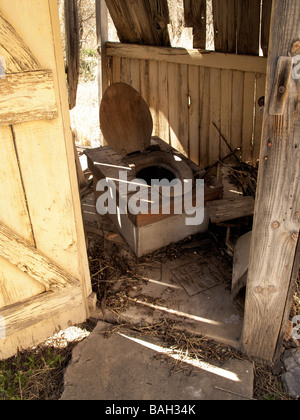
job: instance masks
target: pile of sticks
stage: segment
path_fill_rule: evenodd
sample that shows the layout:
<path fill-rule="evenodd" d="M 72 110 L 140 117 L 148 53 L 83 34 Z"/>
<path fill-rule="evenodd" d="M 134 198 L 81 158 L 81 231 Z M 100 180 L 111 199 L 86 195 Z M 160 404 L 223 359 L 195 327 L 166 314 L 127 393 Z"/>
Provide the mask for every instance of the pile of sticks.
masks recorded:
<path fill-rule="evenodd" d="M 240 148 L 233 150 L 229 143 L 216 124 L 212 122 L 215 127 L 219 133 L 222 139 L 228 147 L 230 154 L 223 158 L 219 160 L 213 165 L 205 169 L 208 170 L 220 164 L 224 166 L 228 169 L 229 175 L 229 181 L 237 187 L 242 189 L 244 196 L 249 196 L 255 198 L 257 186 L 258 169 L 242 161 L 239 156 Z M 229 165 L 223 162 L 232 156 L 236 161 L 236 165 Z"/>

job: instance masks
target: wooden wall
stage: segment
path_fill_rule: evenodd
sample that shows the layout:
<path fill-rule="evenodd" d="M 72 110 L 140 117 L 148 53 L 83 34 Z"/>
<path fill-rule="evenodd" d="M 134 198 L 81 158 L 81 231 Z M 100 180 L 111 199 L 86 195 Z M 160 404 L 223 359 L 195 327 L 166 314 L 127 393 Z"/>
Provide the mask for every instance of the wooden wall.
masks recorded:
<path fill-rule="evenodd" d="M 264 53 L 267 57 L 269 37 L 272 0 L 212 0 L 215 50 L 219 52 L 254 55 L 259 56 L 261 46 Z M 137 0 L 133 2 L 129 0 L 105 0 L 116 28 L 120 41 L 124 43 L 158 46 L 170 46 L 170 38 L 168 29 L 173 11 L 170 7 L 168 0 L 153 1 L 149 0 Z M 193 48 L 206 49 L 207 27 L 207 22 L 210 17 L 207 13 L 207 7 L 206 0 L 177 0 L 178 9 L 183 9 L 183 18 L 185 27 L 193 27 Z"/>
<path fill-rule="evenodd" d="M 259 56 L 261 46 L 264 56 L 267 56 L 268 50 L 270 27 L 272 0 L 263 0 L 261 5 L 261 0 L 213 0 L 213 12 L 214 30 L 215 50 L 219 52 L 253 55 Z"/>
<path fill-rule="evenodd" d="M 175 49 L 111 43 L 107 43 L 107 47 L 109 83 L 122 81 L 130 84 L 140 92 L 150 107 L 154 122 L 154 134 L 158 136 L 203 167 L 213 164 L 219 159 L 228 155 L 230 151 L 214 126 L 213 122 L 217 125 L 230 144 L 232 148 L 242 147 L 241 156 L 243 160 L 255 164 L 259 157 L 262 123 L 262 117 L 259 112 L 258 99 L 265 94 L 266 59 L 262 57 L 241 56 L 218 53 L 201 53 L 196 50 Z"/>

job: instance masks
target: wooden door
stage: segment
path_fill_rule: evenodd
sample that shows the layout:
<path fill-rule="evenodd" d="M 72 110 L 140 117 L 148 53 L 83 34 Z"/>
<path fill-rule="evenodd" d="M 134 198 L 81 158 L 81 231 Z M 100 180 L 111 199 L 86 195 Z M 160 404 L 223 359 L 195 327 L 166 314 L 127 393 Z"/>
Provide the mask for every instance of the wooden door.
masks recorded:
<path fill-rule="evenodd" d="M 57 0 L 0 0 L 0 61 L 5 70 L 0 77 L 0 142 L 1 146 L 0 197 L 0 359 L 9 357 L 19 349 L 35 345 L 62 328 L 85 321 L 89 314 L 87 299 L 91 292 L 91 288 L 78 189 L 67 94 Z"/>

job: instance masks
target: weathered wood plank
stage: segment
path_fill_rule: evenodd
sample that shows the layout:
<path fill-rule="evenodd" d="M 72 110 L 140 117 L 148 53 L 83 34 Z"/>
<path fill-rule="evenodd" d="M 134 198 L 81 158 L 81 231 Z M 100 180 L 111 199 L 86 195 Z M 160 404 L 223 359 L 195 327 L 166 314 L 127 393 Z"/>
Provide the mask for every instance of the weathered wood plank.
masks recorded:
<path fill-rule="evenodd" d="M 45 286 L 35 280 L 31 277 L 25 273 L 21 271 L 7 260 L 1 257 L 0 258 L 0 310 L 5 307 L 25 300 L 45 292 L 46 290 Z"/>
<path fill-rule="evenodd" d="M 131 60 L 128 58 L 122 58 L 121 61 L 121 82 L 126 83 L 130 85 L 131 83 L 130 63 Z"/>
<path fill-rule="evenodd" d="M 131 86 L 135 89 L 140 93 L 140 64 L 139 60 L 135 59 L 130 61 L 130 82 Z"/>
<path fill-rule="evenodd" d="M 263 57 L 256 57 L 244 55 L 243 56 L 235 54 L 226 54 L 215 52 L 201 52 L 197 50 L 189 50 L 178 48 L 157 47 L 125 44 L 119 43 L 113 43 L 109 42 L 107 45 L 107 52 L 108 56 L 131 58 L 146 60 L 154 60 L 172 63 L 193 65 L 205 67 L 212 67 L 220 69 L 233 70 L 237 70 L 258 73 L 266 73 L 266 68 L 267 60 Z"/>
<path fill-rule="evenodd" d="M 124 0 L 105 0 L 112 19 L 116 27 L 118 36 L 121 42 L 133 43 L 137 43 L 137 36 L 136 32 L 132 30 L 130 17 Z"/>
<path fill-rule="evenodd" d="M 158 103 L 159 101 L 158 110 L 158 127 L 159 131 L 158 136 L 164 140 L 168 145 L 170 142 L 169 113 L 168 88 L 168 63 L 160 62 L 158 64 Z"/>
<path fill-rule="evenodd" d="M 238 71 L 233 71 L 232 89 L 231 120 L 231 125 L 232 129 L 230 143 L 232 149 L 234 150 L 237 148 L 242 146 L 242 141 L 243 141 L 242 137 L 243 117 L 243 107 L 244 101 L 243 103 L 244 87 L 244 72 Z"/>
<path fill-rule="evenodd" d="M 225 199 L 207 202 L 207 206 L 209 210 L 210 218 L 213 223 L 222 222 L 239 218 L 248 216 L 252 216 L 254 211 L 254 199 L 251 197 L 236 197 L 232 199 Z"/>
<path fill-rule="evenodd" d="M 179 66 L 169 62 L 168 67 L 168 91 L 169 113 L 170 135 L 170 145 L 177 150 L 181 152 L 180 148 L 181 144 L 180 145 L 179 130 L 179 91 L 180 87 L 178 83 L 179 79 Z"/>
<path fill-rule="evenodd" d="M 79 284 L 77 280 L 68 275 L 47 258 L 41 254 L 38 250 L 30 245 L 1 223 L 0 224 L 0 256 L 6 259 L 21 271 L 27 274 L 38 282 L 44 285 L 47 290 L 57 291 L 67 287 L 75 286 Z"/>
<path fill-rule="evenodd" d="M 285 110 L 283 116 L 272 116 L 268 112 L 273 85 L 275 79 L 278 57 L 288 55 L 294 41 L 299 38 L 299 27 L 300 3 L 292 0 L 273 0 L 273 14 L 270 40 L 265 113 L 264 115 L 258 184 L 247 286 L 243 342 L 244 351 L 256 358 L 271 361 L 273 358 L 282 323 L 290 282 L 299 234 L 300 220 L 300 164 L 300 153 L 299 132 L 300 128 L 299 111 L 299 80 L 291 78 Z"/>
<path fill-rule="evenodd" d="M 1 104 L 0 113 L 0 125 L 12 125 L 29 121 L 46 120 L 54 119 L 58 117 L 58 113 L 55 95 L 53 76 L 52 71 L 38 71 L 32 72 L 13 74 L 7 75 L 5 79 L 0 79 L 0 100 Z"/>
<path fill-rule="evenodd" d="M 7 338 L 22 331 L 29 327 L 33 326 L 44 320 L 51 318 L 64 311 L 69 307 L 78 307 L 82 301 L 82 296 L 80 287 L 73 287 L 69 289 L 58 293 L 50 292 L 45 293 L 27 300 L 27 301 L 12 305 L 0 310 L 0 315 L 4 320 L 5 334 Z"/>
<path fill-rule="evenodd" d="M 168 78 L 169 110 L 170 138 L 172 147 L 187 157 L 189 152 L 188 135 L 188 79 L 187 66 L 183 65 L 177 65 L 169 63 L 168 68 Z"/>
<path fill-rule="evenodd" d="M 268 55 L 269 42 L 270 30 L 271 17 L 272 7 L 272 1 L 274 0 L 263 0 L 262 13 L 261 43 L 261 47 L 263 51 L 264 56 L 267 57 Z"/>
<path fill-rule="evenodd" d="M 214 164 L 220 157 L 220 147 L 221 137 L 218 131 L 215 127 L 213 123 L 215 123 L 218 128 L 220 128 L 221 122 L 221 94 L 220 96 L 221 88 L 221 70 L 217 69 L 210 69 L 210 99 L 209 130 L 209 161 L 208 165 Z"/>
<path fill-rule="evenodd" d="M 159 97 L 158 86 L 158 62 L 151 60 L 149 63 L 149 100 L 148 104 L 150 111 L 152 115 L 153 123 L 153 130 L 152 135 L 158 135 L 159 130 L 158 113 L 158 101 Z"/>
<path fill-rule="evenodd" d="M 259 55 L 260 22 L 260 12 L 261 0 L 243 0 L 241 1 L 237 1 L 237 54 Z"/>
<path fill-rule="evenodd" d="M 141 77 L 140 84 L 140 93 L 143 98 L 146 102 L 148 104 L 149 104 L 150 98 L 150 88 L 149 69 L 149 60 L 140 60 L 140 73 Z"/>
<path fill-rule="evenodd" d="M 108 59 L 106 53 L 106 43 L 108 40 L 108 10 L 106 5 L 105 0 L 96 0 L 96 31 L 97 35 L 98 55 L 98 91 L 99 108 L 103 96 L 108 86 L 109 81 L 107 72 L 108 66 Z"/>
<path fill-rule="evenodd" d="M 262 74 L 256 74 L 256 86 L 255 109 L 255 121 L 254 126 L 253 149 L 253 156 L 252 158 L 254 166 L 259 159 L 261 142 L 263 115 L 264 108 L 261 107 L 259 103 L 259 99 L 265 96 L 266 82 L 266 76 Z"/>
<path fill-rule="evenodd" d="M 202 49 L 206 49 L 206 0 L 184 0 L 184 6 L 185 26 L 189 27 L 193 27 L 193 48 Z"/>
<path fill-rule="evenodd" d="M 200 86 L 199 90 L 200 102 L 200 138 L 199 155 L 200 166 L 204 168 L 210 165 L 209 154 L 209 146 L 210 118 L 209 120 L 210 112 L 211 97 L 210 84 L 210 68 L 200 67 Z"/>
<path fill-rule="evenodd" d="M 0 222 L 4 223 L 16 233 L 32 245 L 34 245 L 33 235 L 23 184 L 19 166 L 18 158 L 16 152 L 13 134 L 10 126 L 0 126 L 1 160 L 0 182 L 1 194 L 2 198 L 0 201 Z"/>
<path fill-rule="evenodd" d="M 67 66 L 66 69 L 68 85 L 69 99 L 69 104 L 71 110 L 76 106 L 77 91 L 79 78 L 80 56 L 79 29 L 79 22 L 78 7 L 77 0 L 65 0 L 65 14 L 64 12 L 65 17 L 66 61 Z"/>
<path fill-rule="evenodd" d="M 117 83 L 121 81 L 121 58 L 119 57 L 113 57 L 112 60 L 112 83 Z M 102 101 L 102 96 L 101 99 Z"/>
<path fill-rule="evenodd" d="M 236 54 L 236 36 L 237 38 L 236 30 L 237 26 L 236 17 L 236 4 L 235 0 L 213 0 L 213 9 L 214 31 L 215 51 L 219 52 Z"/>
<path fill-rule="evenodd" d="M 200 111 L 199 113 L 200 91 L 199 83 L 200 77 L 200 72 L 197 66 L 188 66 L 189 88 L 189 120 L 189 156 L 192 161 L 199 164 L 199 157 L 200 135 Z"/>
<path fill-rule="evenodd" d="M 32 52 L 26 44 L 17 33 L 13 26 L 8 22 L 0 11 L 0 55 L 4 58 L 6 70 L 6 74 L 22 72 L 36 70 L 41 70 L 41 66 L 37 60 L 34 56 Z"/>
<path fill-rule="evenodd" d="M 190 155 L 189 144 L 189 99 L 188 94 L 189 96 L 188 79 L 188 65 L 179 65 L 179 79 L 178 81 L 180 89 L 179 94 L 179 130 L 178 134 L 181 146 L 181 151 L 183 155 L 188 157 Z"/>
<path fill-rule="evenodd" d="M 222 70 L 221 73 L 221 122 L 220 129 L 222 133 L 225 137 L 229 144 L 231 140 L 231 134 L 235 129 L 235 124 L 233 127 L 231 122 L 232 118 L 231 112 L 232 110 L 232 92 L 233 88 L 232 82 L 233 76 L 233 72 L 228 70 Z M 228 155 L 230 151 L 224 141 L 221 141 L 220 150 L 220 157 L 222 158 Z"/>
<path fill-rule="evenodd" d="M 254 103 L 255 95 L 255 74 L 246 72 L 244 76 L 243 99 L 242 139 L 242 161 L 252 163 L 252 151 L 253 147 L 252 143 L 253 139 L 254 121 L 254 117 L 255 107 Z"/>
<path fill-rule="evenodd" d="M 137 44 L 156 45 L 170 45 L 167 27 L 168 21 L 168 7 L 167 0 L 155 1 L 156 2 L 144 0 L 137 2 L 133 2 L 129 0 L 105 0 L 116 28 L 120 41 Z"/>

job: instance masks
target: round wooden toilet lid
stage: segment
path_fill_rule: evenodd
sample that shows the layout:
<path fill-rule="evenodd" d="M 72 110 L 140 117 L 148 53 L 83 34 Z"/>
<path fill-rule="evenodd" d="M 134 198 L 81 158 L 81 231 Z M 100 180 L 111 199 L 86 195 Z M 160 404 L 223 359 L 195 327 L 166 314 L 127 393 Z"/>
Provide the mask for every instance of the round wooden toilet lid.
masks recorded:
<path fill-rule="evenodd" d="M 103 97 L 100 108 L 100 122 L 101 130 L 106 141 L 118 154 L 128 154 L 145 150 L 150 145 L 153 128 L 153 122 L 151 114 L 147 104 L 138 92 L 128 84 L 122 83 L 114 83 L 106 91 Z"/>

